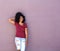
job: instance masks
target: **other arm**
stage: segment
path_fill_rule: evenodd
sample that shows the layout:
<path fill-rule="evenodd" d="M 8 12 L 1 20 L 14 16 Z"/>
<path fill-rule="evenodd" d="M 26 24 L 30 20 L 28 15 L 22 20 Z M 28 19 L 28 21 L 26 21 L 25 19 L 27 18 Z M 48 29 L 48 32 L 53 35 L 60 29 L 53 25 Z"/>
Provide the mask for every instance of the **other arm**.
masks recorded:
<path fill-rule="evenodd" d="M 26 40 L 26 45 L 28 45 L 28 28 L 25 28 Z"/>

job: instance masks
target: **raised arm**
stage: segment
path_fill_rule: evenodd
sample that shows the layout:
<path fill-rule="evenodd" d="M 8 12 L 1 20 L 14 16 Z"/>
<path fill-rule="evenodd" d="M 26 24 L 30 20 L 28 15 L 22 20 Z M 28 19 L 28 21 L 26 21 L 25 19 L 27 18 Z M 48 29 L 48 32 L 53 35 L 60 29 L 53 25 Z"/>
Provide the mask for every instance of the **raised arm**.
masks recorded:
<path fill-rule="evenodd" d="M 15 19 L 13 18 L 9 18 L 8 21 L 13 24 L 15 24 L 15 20 L 14 22 Z"/>

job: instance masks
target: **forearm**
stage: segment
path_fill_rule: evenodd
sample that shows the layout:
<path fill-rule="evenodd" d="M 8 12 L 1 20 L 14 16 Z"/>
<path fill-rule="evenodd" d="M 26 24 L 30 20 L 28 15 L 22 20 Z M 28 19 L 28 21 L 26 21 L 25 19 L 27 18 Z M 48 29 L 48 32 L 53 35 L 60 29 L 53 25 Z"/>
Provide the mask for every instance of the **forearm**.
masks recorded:
<path fill-rule="evenodd" d="M 26 45 L 28 45 L 28 30 L 29 29 L 25 28 L 26 40 Z"/>
<path fill-rule="evenodd" d="M 10 18 L 8 19 L 10 23 L 15 24 L 15 19 L 14 18 Z"/>
<path fill-rule="evenodd" d="M 28 41 L 28 34 L 26 34 L 26 41 Z"/>
<path fill-rule="evenodd" d="M 16 19 L 12 18 L 9 18 L 9 21 L 14 21 Z"/>

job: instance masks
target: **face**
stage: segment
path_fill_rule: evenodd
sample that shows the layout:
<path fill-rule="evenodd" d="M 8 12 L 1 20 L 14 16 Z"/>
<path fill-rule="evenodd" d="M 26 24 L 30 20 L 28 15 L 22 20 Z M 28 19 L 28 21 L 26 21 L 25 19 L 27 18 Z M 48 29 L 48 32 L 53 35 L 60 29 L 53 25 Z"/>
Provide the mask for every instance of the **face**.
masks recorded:
<path fill-rule="evenodd" d="M 24 21 L 23 20 L 23 17 L 21 15 L 20 17 L 20 22 Z"/>

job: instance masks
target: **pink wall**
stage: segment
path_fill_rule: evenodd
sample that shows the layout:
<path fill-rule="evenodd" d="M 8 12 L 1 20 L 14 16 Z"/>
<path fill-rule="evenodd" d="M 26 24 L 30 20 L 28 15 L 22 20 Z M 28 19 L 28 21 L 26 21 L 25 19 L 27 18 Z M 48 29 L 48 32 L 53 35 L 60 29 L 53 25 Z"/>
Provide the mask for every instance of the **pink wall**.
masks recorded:
<path fill-rule="evenodd" d="M 29 44 L 27 50 L 28 51 L 60 51 L 60 0 L 0 0 L 0 51 L 16 51 L 15 44 L 14 45 L 15 30 L 15 26 L 11 24 L 8 22 L 8 18 L 13 17 L 14 17 L 16 12 L 20 11 L 23 12 L 26 17 L 29 29 Z"/>

